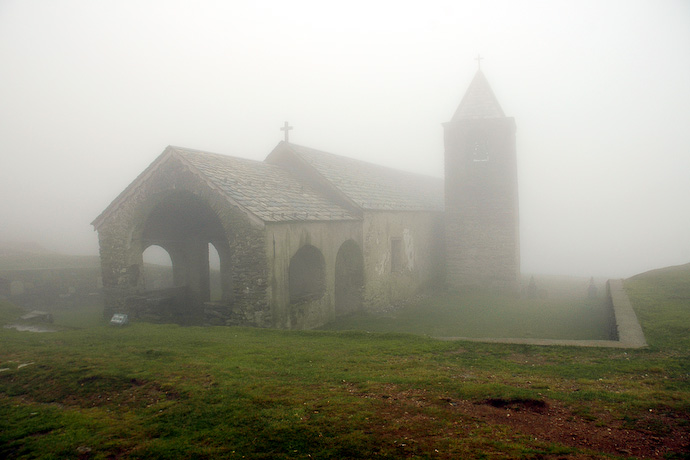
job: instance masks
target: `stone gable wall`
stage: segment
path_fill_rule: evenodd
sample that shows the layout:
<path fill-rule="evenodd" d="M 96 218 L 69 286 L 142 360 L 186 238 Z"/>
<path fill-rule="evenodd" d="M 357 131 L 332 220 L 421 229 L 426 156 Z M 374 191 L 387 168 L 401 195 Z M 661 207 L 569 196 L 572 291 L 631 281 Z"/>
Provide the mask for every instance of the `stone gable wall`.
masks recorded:
<path fill-rule="evenodd" d="M 267 326 L 273 324 L 267 297 L 268 284 L 267 279 L 268 269 L 264 251 L 263 228 L 250 220 L 246 214 L 231 204 L 218 192 L 209 187 L 200 177 L 189 171 L 178 159 L 170 158 L 159 165 L 152 174 L 130 192 L 98 227 L 105 306 L 104 314 L 108 317 L 117 312 L 128 312 L 127 299 L 142 294 L 143 282 L 140 276 L 143 263 L 142 254 L 145 248 L 142 237 L 147 218 L 155 207 L 171 194 L 183 191 L 191 194 L 209 207 L 222 224 L 229 253 L 225 255 L 232 261 L 232 279 L 224 283 L 232 288 L 232 307 L 225 310 L 221 317 L 222 323 Z"/>

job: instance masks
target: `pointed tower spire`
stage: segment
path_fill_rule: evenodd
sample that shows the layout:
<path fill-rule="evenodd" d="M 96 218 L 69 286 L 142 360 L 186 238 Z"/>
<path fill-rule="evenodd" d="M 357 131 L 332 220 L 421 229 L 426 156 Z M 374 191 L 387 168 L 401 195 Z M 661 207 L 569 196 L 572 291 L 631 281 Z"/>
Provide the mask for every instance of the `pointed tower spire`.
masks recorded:
<path fill-rule="evenodd" d="M 451 121 L 453 122 L 467 118 L 499 118 L 506 117 L 486 78 L 480 69 L 478 69 Z"/>

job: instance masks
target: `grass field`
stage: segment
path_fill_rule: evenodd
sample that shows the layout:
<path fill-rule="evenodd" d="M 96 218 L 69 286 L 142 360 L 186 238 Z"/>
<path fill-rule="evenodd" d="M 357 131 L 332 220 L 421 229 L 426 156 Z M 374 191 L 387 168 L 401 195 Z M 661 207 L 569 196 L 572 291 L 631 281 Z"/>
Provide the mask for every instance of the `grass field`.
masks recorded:
<path fill-rule="evenodd" d="M 297 332 L 235 328 L 205 328 L 143 324 L 118 329 L 87 321 L 87 327 L 37 335 L 0 328 L 0 458 L 487 458 L 564 459 L 617 458 L 690 458 L 690 265 L 640 275 L 624 283 L 650 343 L 649 349 L 628 350 L 446 342 L 398 332 L 330 331 Z M 0 304 L 0 322 L 14 315 L 11 304 Z M 80 317 L 63 320 L 74 323 Z"/>

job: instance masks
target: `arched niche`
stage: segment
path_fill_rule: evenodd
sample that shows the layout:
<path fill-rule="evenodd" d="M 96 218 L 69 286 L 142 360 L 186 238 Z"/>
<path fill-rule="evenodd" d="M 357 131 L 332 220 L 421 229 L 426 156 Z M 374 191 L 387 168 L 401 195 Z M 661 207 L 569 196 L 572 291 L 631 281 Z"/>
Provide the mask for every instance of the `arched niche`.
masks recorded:
<path fill-rule="evenodd" d="M 290 260 L 289 269 L 289 284 L 290 304 L 296 304 L 303 303 L 320 299 L 324 294 L 326 289 L 325 270 L 325 262 L 324 257 L 320 250 L 311 245 L 305 245 L 298 250 Z"/>
<path fill-rule="evenodd" d="M 352 240 L 348 240 L 342 244 L 336 256 L 335 271 L 335 315 L 339 316 L 361 310 L 363 304 L 364 262 L 362 252 L 358 244 Z"/>

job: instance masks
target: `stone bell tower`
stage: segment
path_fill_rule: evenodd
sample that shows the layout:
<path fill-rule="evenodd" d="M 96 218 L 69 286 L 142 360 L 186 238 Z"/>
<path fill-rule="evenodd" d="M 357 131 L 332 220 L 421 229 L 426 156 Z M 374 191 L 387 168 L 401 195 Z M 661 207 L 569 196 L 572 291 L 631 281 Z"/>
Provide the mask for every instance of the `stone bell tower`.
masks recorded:
<path fill-rule="evenodd" d="M 451 120 L 444 124 L 445 166 L 445 195 L 447 282 L 452 287 L 459 288 L 472 285 L 505 290 L 515 290 L 519 288 L 520 270 L 519 220 L 515 129 L 514 117 L 506 117 L 482 71 L 478 70 Z"/>

